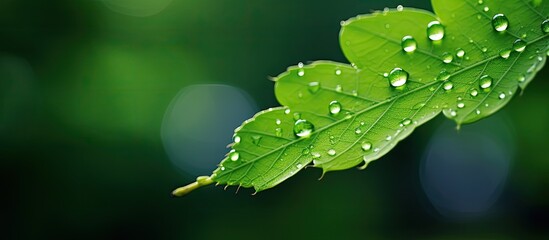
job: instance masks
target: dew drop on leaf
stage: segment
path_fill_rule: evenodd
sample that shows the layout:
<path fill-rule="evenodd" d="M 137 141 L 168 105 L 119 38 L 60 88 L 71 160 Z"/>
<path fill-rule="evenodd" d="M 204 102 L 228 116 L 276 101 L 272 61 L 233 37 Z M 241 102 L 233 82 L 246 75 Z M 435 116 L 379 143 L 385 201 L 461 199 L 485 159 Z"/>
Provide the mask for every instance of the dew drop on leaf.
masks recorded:
<path fill-rule="evenodd" d="M 313 94 L 317 93 L 319 90 L 321 86 L 319 82 L 310 82 L 308 85 L 308 90 Z"/>
<path fill-rule="evenodd" d="M 517 39 L 513 44 L 513 49 L 517 52 L 522 52 L 524 51 L 526 47 L 526 43 L 525 41 L 521 39 Z"/>
<path fill-rule="evenodd" d="M 483 4 L 483 0 L 478 0 L 478 4 L 481 5 Z"/>
<path fill-rule="evenodd" d="M 485 12 L 488 12 L 489 10 L 489 6 L 488 8 L 487 6 L 483 8 L 484 13 Z"/>
<path fill-rule="evenodd" d="M 447 52 L 445 52 L 444 54 L 443 52 L 442 59 L 444 63 L 451 63 L 453 60 L 453 55 Z"/>
<path fill-rule="evenodd" d="M 388 141 L 392 140 L 392 136 L 388 135 L 386 138 L 386 141 Z"/>
<path fill-rule="evenodd" d="M 456 56 L 460 58 L 464 57 L 465 53 L 465 51 L 463 49 L 459 48 L 456 50 Z"/>
<path fill-rule="evenodd" d="M 306 120 L 300 119 L 296 121 L 294 125 L 294 133 L 297 137 L 304 138 L 308 137 L 313 133 L 314 129 L 314 125 L 308 121 Z"/>
<path fill-rule="evenodd" d="M 543 21 L 541 25 L 541 28 L 544 33 L 549 33 L 549 19 L 547 19 Z"/>
<path fill-rule="evenodd" d="M 491 87 L 493 79 L 493 78 L 488 75 L 484 75 L 480 78 L 479 83 L 479 85 L 481 89 L 486 89 L 490 87 Z"/>
<path fill-rule="evenodd" d="M 404 7 L 402 5 L 398 5 L 396 9 L 398 10 L 396 11 L 403 11 Z"/>
<path fill-rule="evenodd" d="M 261 136 L 255 135 L 257 136 L 252 136 L 252 143 L 256 145 L 259 145 L 259 143 L 262 138 Z"/>
<path fill-rule="evenodd" d="M 291 110 L 288 108 L 284 110 L 284 113 L 287 114 L 291 113 Z"/>
<path fill-rule="evenodd" d="M 472 90 L 471 88 L 470 94 L 472 97 L 476 97 L 478 94 L 478 90 L 473 88 Z"/>
<path fill-rule="evenodd" d="M 389 73 L 388 77 L 390 84 L 394 87 L 398 87 L 402 86 L 407 83 L 406 82 L 408 78 L 409 74 L 404 70 L 400 68 L 395 68 Z"/>
<path fill-rule="evenodd" d="M 526 76 L 523 75 L 519 76 L 518 81 L 520 82 L 524 82 L 525 81 L 525 77 Z"/>
<path fill-rule="evenodd" d="M 444 36 L 445 32 L 444 31 L 444 27 L 440 22 L 436 21 L 433 21 L 429 23 L 427 27 L 427 35 L 430 40 L 435 41 L 441 40 Z"/>
<path fill-rule="evenodd" d="M 342 107 L 341 104 L 337 101 L 333 101 L 329 103 L 329 110 L 330 114 L 335 115 L 336 115 L 340 112 Z"/>
<path fill-rule="evenodd" d="M 241 139 L 241 137 L 237 135 L 234 135 L 233 140 L 235 144 L 236 144 L 240 143 Z"/>
<path fill-rule="evenodd" d="M 362 143 L 361 147 L 363 151 L 367 151 L 371 150 L 372 146 L 372 144 L 368 142 L 364 142 L 366 143 Z"/>
<path fill-rule="evenodd" d="M 293 114 L 293 119 L 296 121 L 300 119 L 301 119 L 301 113 L 297 112 Z"/>
<path fill-rule="evenodd" d="M 493 16 L 492 21 L 492 25 L 494 29 L 495 30 L 499 32 L 505 31 L 508 27 L 509 25 L 509 21 L 505 15 L 503 14 L 497 14 Z"/>
<path fill-rule="evenodd" d="M 505 99 L 506 95 L 506 94 L 502 92 L 503 93 L 500 93 L 498 97 L 500 98 L 498 99 Z"/>
<path fill-rule="evenodd" d="M 341 76 L 342 71 L 339 69 L 338 68 L 335 72 L 335 74 L 339 76 L 340 74 Z"/>
<path fill-rule="evenodd" d="M 358 134 L 362 133 L 362 130 L 360 128 L 356 128 L 355 131 L 356 134 Z"/>
<path fill-rule="evenodd" d="M 280 125 L 281 124 L 281 120 L 280 119 L 276 119 L 275 121 L 276 125 Z"/>
<path fill-rule="evenodd" d="M 402 38 L 401 44 L 403 51 L 410 53 L 415 51 L 417 47 L 417 41 L 411 36 L 406 36 Z"/>
<path fill-rule="evenodd" d="M 342 86 L 340 85 L 336 85 L 335 90 L 337 92 L 341 92 L 342 90 Z"/>
<path fill-rule="evenodd" d="M 305 75 L 305 71 L 301 69 L 300 69 L 297 74 L 299 74 L 297 75 L 301 77 Z"/>
<path fill-rule="evenodd" d="M 228 155 L 229 159 L 233 161 L 237 161 L 239 158 L 239 153 L 234 150 L 232 150 Z"/>
<path fill-rule="evenodd" d="M 275 134 L 277 137 L 281 137 L 283 132 L 284 131 L 280 128 L 276 128 L 275 130 Z"/>
<path fill-rule="evenodd" d="M 330 149 L 330 151 L 329 149 L 327 153 L 329 154 L 327 155 L 333 156 L 337 153 L 336 152 L 334 149 Z"/>
<path fill-rule="evenodd" d="M 511 53 L 511 49 L 504 49 L 499 52 L 500 57 L 505 58 L 503 59 L 508 59 Z"/>
<path fill-rule="evenodd" d="M 303 165 L 301 164 L 297 164 L 296 167 L 297 168 L 299 169 L 302 168 Z"/>
<path fill-rule="evenodd" d="M 401 126 L 407 126 L 411 124 L 412 122 L 412 120 L 408 118 L 404 119 L 401 123 L 400 122 Z"/>
<path fill-rule="evenodd" d="M 485 53 L 485 51 L 486 53 L 488 49 L 486 47 L 482 47 L 481 50 L 481 51 Z"/>
<path fill-rule="evenodd" d="M 310 152 L 309 148 L 305 148 L 302 150 L 302 154 L 304 155 L 308 155 Z"/>
<path fill-rule="evenodd" d="M 465 107 L 465 104 L 463 102 L 459 102 L 458 104 L 457 102 L 457 107 L 461 109 Z"/>
<path fill-rule="evenodd" d="M 448 80 L 449 79 L 451 75 L 447 71 L 443 70 L 438 74 L 438 75 L 436 79 L 442 81 Z"/>
<path fill-rule="evenodd" d="M 443 84 L 443 88 L 444 90 L 448 91 L 452 89 L 453 89 L 453 83 L 449 81 L 448 81 Z"/>

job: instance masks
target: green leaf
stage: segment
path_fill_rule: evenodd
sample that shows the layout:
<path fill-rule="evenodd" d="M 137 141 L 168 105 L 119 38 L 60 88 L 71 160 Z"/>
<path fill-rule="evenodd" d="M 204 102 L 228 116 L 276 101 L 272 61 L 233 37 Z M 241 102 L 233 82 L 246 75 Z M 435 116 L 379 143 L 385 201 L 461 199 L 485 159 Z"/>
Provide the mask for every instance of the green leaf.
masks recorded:
<path fill-rule="evenodd" d="M 319 61 L 292 67 L 274 79 L 276 97 L 284 107 L 270 109 L 259 113 L 235 130 L 235 141 L 231 151 L 207 180 L 221 184 L 252 187 L 259 191 L 273 187 L 295 174 L 308 165 L 321 168 L 324 172 L 347 169 L 363 164 L 364 169 L 368 163 L 381 157 L 412 132 L 414 128 L 430 120 L 441 112 L 459 125 L 477 121 L 492 114 L 504 106 L 520 88 L 524 88 L 544 65 L 548 48 L 549 36 L 541 26 L 549 13 L 549 4 L 545 1 L 509 0 L 502 1 L 488 0 L 432 0 L 435 14 L 417 9 L 401 8 L 359 16 L 342 22 L 340 41 L 343 52 L 352 64 Z M 444 29 L 444 37 L 438 41 L 429 39 L 428 24 L 438 20 Z M 303 119 L 315 127 L 310 134 L 295 134 L 296 123 L 303 124 Z M 416 44 L 415 51 L 404 52 L 402 40 Z M 526 45 L 523 51 L 515 41 Z M 399 72 L 402 78 L 393 79 Z"/>

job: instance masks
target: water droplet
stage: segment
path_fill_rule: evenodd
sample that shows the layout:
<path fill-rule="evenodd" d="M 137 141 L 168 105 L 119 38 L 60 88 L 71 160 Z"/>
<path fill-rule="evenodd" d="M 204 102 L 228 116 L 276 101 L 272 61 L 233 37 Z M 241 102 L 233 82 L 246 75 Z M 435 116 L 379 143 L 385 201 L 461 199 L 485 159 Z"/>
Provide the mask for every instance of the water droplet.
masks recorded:
<path fill-rule="evenodd" d="M 356 128 L 355 131 L 356 135 L 357 134 L 363 133 L 362 132 L 360 128 Z"/>
<path fill-rule="evenodd" d="M 354 96 L 358 96 L 357 90 L 352 90 L 351 94 Z"/>
<path fill-rule="evenodd" d="M 500 51 L 499 54 L 502 58 L 507 59 L 508 59 L 511 53 L 511 49 L 504 49 Z"/>
<path fill-rule="evenodd" d="M 396 9 L 398 10 L 396 11 L 403 11 L 404 7 L 402 5 L 398 5 Z"/>
<path fill-rule="evenodd" d="M 400 68 L 394 68 L 389 74 L 388 78 L 391 85 L 391 86 L 395 87 L 399 87 L 405 85 L 408 78 L 409 74 L 404 70 Z"/>
<path fill-rule="evenodd" d="M 259 143 L 262 138 L 262 136 L 255 135 L 257 136 L 252 136 L 252 143 L 256 145 L 259 145 Z"/>
<path fill-rule="evenodd" d="M 327 151 L 328 155 L 333 156 L 337 153 L 336 152 L 334 149 L 331 149 Z"/>
<path fill-rule="evenodd" d="M 297 75 L 301 77 L 305 75 L 305 71 L 302 69 L 300 69 L 297 74 L 299 74 Z"/>
<path fill-rule="evenodd" d="M 388 135 L 386 138 L 386 141 L 388 141 L 392 140 L 392 136 Z"/>
<path fill-rule="evenodd" d="M 441 40 L 444 36 L 444 27 L 440 22 L 436 21 L 433 21 L 429 23 L 427 27 L 427 35 L 430 40 L 435 41 Z"/>
<path fill-rule="evenodd" d="M 303 165 L 299 163 L 296 165 L 296 168 L 301 169 Z"/>
<path fill-rule="evenodd" d="M 301 113 L 297 112 L 293 114 L 293 119 L 296 121 L 300 119 L 301 119 Z"/>
<path fill-rule="evenodd" d="M 234 150 L 232 150 L 229 154 L 228 156 L 230 160 L 235 161 L 237 161 L 239 158 L 239 153 Z"/>
<path fill-rule="evenodd" d="M 456 56 L 460 58 L 464 57 L 465 53 L 465 51 L 463 49 L 459 48 L 456 50 Z"/>
<path fill-rule="evenodd" d="M 361 121 L 360 124 L 361 126 L 365 125 L 365 122 Z"/>
<path fill-rule="evenodd" d="M 523 52 L 525 50 L 526 46 L 526 42 L 521 39 L 517 39 L 513 44 L 513 49 L 517 52 Z"/>
<path fill-rule="evenodd" d="M 341 104 L 337 101 L 333 101 L 329 103 L 329 111 L 332 115 L 336 115 L 340 112 L 342 108 Z"/>
<path fill-rule="evenodd" d="M 221 166 L 221 171 L 224 171 L 225 169 L 225 167 L 223 166 Z"/>
<path fill-rule="evenodd" d="M 483 75 L 479 80 L 479 85 L 481 89 L 486 89 L 490 87 L 491 87 L 493 79 L 493 78 L 487 75 Z"/>
<path fill-rule="evenodd" d="M 319 90 L 321 86 L 319 82 L 310 82 L 308 85 L 308 90 L 313 94 L 314 94 L 319 91 Z"/>
<path fill-rule="evenodd" d="M 465 104 L 463 102 L 459 102 L 458 104 L 457 102 L 457 107 L 460 108 L 460 109 L 465 107 Z"/>
<path fill-rule="evenodd" d="M 478 4 L 481 5 L 483 4 L 483 0 L 478 0 Z"/>
<path fill-rule="evenodd" d="M 498 99 L 505 99 L 506 95 L 506 94 L 502 92 L 503 93 L 500 93 L 498 97 L 500 98 Z"/>
<path fill-rule="evenodd" d="M 486 53 L 488 49 L 486 47 L 482 47 L 481 50 L 481 51 L 485 53 L 485 51 Z"/>
<path fill-rule="evenodd" d="M 523 75 L 519 76 L 518 81 L 520 82 L 524 82 L 525 81 L 525 77 L 526 76 Z"/>
<path fill-rule="evenodd" d="M 321 156 L 321 154 L 316 152 L 315 152 L 311 153 L 311 154 L 314 160 L 315 159 L 322 157 Z"/>
<path fill-rule="evenodd" d="M 364 142 L 366 143 L 362 143 L 361 147 L 363 151 L 367 151 L 371 150 L 372 146 L 372 144 L 368 142 Z"/>
<path fill-rule="evenodd" d="M 416 104 L 411 108 L 414 110 L 420 109 L 421 108 L 425 106 L 426 104 L 423 102 L 421 102 Z"/>
<path fill-rule="evenodd" d="M 303 68 L 304 66 L 305 65 L 301 62 L 299 62 L 298 65 L 299 68 Z"/>
<path fill-rule="evenodd" d="M 304 138 L 308 137 L 313 133 L 314 129 L 314 125 L 308 121 L 306 120 L 300 119 L 296 121 L 294 125 L 294 133 L 297 137 Z"/>
<path fill-rule="evenodd" d="M 280 128 L 276 128 L 275 130 L 275 134 L 277 137 L 281 137 L 283 132 L 284 131 Z"/>
<path fill-rule="evenodd" d="M 417 47 L 417 41 L 411 36 L 405 36 L 404 38 L 403 36 L 401 43 L 402 49 L 406 52 L 410 53 L 415 51 Z"/>
<path fill-rule="evenodd" d="M 234 135 L 233 138 L 234 143 L 237 144 L 241 142 L 241 137 L 237 135 Z"/>
<path fill-rule="evenodd" d="M 446 52 L 442 54 L 442 59 L 444 63 L 451 63 L 453 60 L 453 55 L 447 52 Z"/>
<path fill-rule="evenodd" d="M 478 90 L 473 88 L 472 90 L 471 88 L 470 94 L 472 97 L 476 97 L 478 94 Z"/>
<path fill-rule="evenodd" d="M 450 81 L 448 81 L 443 84 L 443 89 L 447 91 L 451 90 L 452 88 L 453 90 L 453 83 Z"/>
<path fill-rule="evenodd" d="M 341 76 L 342 71 L 339 69 L 338 68 L 335 72 L 335 74 L 339 76 L 340 74 Z"/>
<path fill-rule="evenodd" d="M 549 33 L 549 19 L 547 19 L 543 21 L 541 25 L 541 28 L 544 33 Z"/>
<path fill-rule="evenodd" d="M 485 12 L 488 12 L 489 10 L 489 6 L 488 8 L 487 6 L 483 8 L 484 13 Z"/>
<path fill-rule="evenodd" d="M 281 124 L 281 120 L 280 119 L 276 119 L 275 123 L 277 124 L 275 125 L 280 125 Z"/>
<path fill-rule="evenodd" d="M 288 107 L 287 109 L 285 109 L 284 113 L 287 114 L 291 113 L 291 111 Z"/>
<path fill-rule="evenodd" d="M 304 155 L 308 155 L 310 153 L 310 149 L 309 148 L 305 148 L 302 150 L 302 154 Z"/>
<path fill-rule="evenodd" d="M 451 117 L 456 117 L 457 116 L 457 112 L 455 110 L 451 109 L 450 108 L 450 112 L 449 112 Z"/>
<path fill-rule="evenodd" d="M 336 85 L 335 90 L 335 91 L 340 92 L 342 91 L 342 86 L 341 85 Z"/>
<path fill-rule="evenodd" d="M 438 76 L 436 78 L 437 80 L 444 81 L 449 79 L 451 75 L 447 71 L 443 70 L 438 74 Z"/>
<path fill-rule="evenodd" d="M 412 122 L 412 120 L 408 118 L 404 119 L 400 124 L 403 126 L 407 126 L 411 124 Z"/>
<path fill-rule="evenodd" d="M 509 21 L 507 17 L 503 14 L 497 14 L 493 16 L 492 21 L 492 25 L 494 29 L 495 30 L 499 32 L 505 31 L 508 27 L 509 25 Z"/>

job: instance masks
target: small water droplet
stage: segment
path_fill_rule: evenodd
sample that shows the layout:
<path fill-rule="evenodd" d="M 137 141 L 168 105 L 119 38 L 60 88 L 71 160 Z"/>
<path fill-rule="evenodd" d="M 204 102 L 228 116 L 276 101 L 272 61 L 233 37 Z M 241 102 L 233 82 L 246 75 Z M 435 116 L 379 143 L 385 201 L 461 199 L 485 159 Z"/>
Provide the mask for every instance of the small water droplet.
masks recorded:
<path fill-rule="evenodd" d="M 487 6 L 483 8 L 484 13 L 485 12 L 488 12 L 489 11 L 489 7 Z"/>
<path fill-rule="evenodd" d="M 456 50 L 456 56 L 460 58 L 464 57 L 465 53 L 465 51 L 463 49 L 459 48 Z"/>
<path fill-rule="evenodd" d="M 396 9 L 398 10 L 396 11 L 403 11 L 404 7 L 402 5 L 398 5 Z"/>
<path fill-rule="evenodd" d="M 333 156 L 337 153 L 336 152 L 334 149 L 331 149 L 327 151 L 328 155 Z"/>
<path fill-rule="evenodd" d="M 430 40 L 435 41 L 441 40 L 444 36 L 444 27 L 440 22 L 436 21 L 433 21 L 429 23 L 427 27 L 427 35 Z"/>
<path fill-rule="evenodd" d="M 410 53 L 415 51 L 417 47 L 417 41 L 411 36 L 404 36 L 402 39 L 401 44 L 403 51 Z"/>
<path fill-rule="evenodd" d="M 457 116 L 457 112 L 455 110 L 451 109 L 450 108 L 450 112 L 449 112 L 451 117 L 456 117 Z"/>
<path fill-rule="evenodd" d="M 275 130 L 275 134 L 277 137 L 281 137 L 283 132 L 282 128 L 276 128 Z"/>
<path fill-rule="evenodd" d="M 314 125 L 308 121 L 306 120 L 300 119 L 296 121 L 294 125 L 294 134 L 298 137 L 303 138 L 310 137 L 314 130 Z"/>
<path fill-rule="evenodd" d="M 301 62 L 299 62 L 298 65 L 299 68 L 303 68 L 304 66 L 305 65 Z"/>
<path fill-rule="evenodd" d="M 287 114 L 291 113 L 291 110 L 288 108 L 284 110 L 284 113 Z"/>
<path fill-rule="evenodd" d="M 315 152 L 311 153 L 311 154 L 314 160 L 315 159 L 316 159 L 321 157 L 321 154 L 317 152 Z"/>
<path fill-rule="evenodd" d="M 225 167 L 223 166 L 221 166 L 221 171 L 224 171 L 225 169 Z"/>
<path fill-rule="evenodd" d="M 443 84 L 443 89 L 447 91 L 451 90 L 452 88 L 453 90 L 453 83 L 450 81 L 448 81 Z"/>
<path fill-rule="evenodd" d="M 411 124 L 412 122 L 412 120 L 408 118 L 404 119 L 403 122 L 402 120 L 400 124 L 403 126 L 407 126 Z"/>
<path fill-rule="evenodd" d="M 303 165 L 299 163 L 296 165 L 296 168 L 301 169 Z"/>
<path fill-rule="evenodd" d="M 495 30 L 499 32 L 505 31 L 508 27 L 509 25 L 509 21 L 507 17 L 503 14 L 500 13 L 493 16 L 492 21 L 492 25 L 494 29 Z"/>
<path fill-rule="evenodd" d="M 386 138 L 386 141 L 388 141 L 392 140 L 392 136 L 388 135 Z"/>
<path fill-rule="evenodd" d="M 478 115 L 482 112 L 478 109 L 476 109 L 475 113 Z"/>
<path fill-rule="evenodd" d="M 473 88 L 473 89 L 470 90 L 470 94 L 472 97 L 476 97 L 478 94 L 478 90 Z"/>
<path fill-rule="evenodd" d="M 479 85 L 481 89 L 485 89 L 490 88 L 492 84 L 493 78 L 488 75 L 483 75 L 479 80 Z"/>
<path fill-rule="evenodd" d="M 399 87 L 405 85 L 408 78 L 409 74 L 404 70 L 400 68 L 394 68 L 389 74 L 388 78 L 391 85 L 391 86 L 395 87 Z"/>
<path fill-rule="evenodd" d="M 339 69 L 338 68 L 335 72 L 335 74 L 339 76 L 340 74 L 341 76 L 342 71 Z"/>
<path fill-rule="evenodd" d="M 505 99 L 506 95 L 505 93 L 501 92 L 498 97 L 500 98 L 498 99 Z"/>
<path fill-rule="evenodd" d="M 302 154 L 304 155 L 308 155 L 310 153 L 310 149 L 309 148 L 305 148 L 302 150 Z"/>
<path fill-rule="evenodd" d="M 457 107 L 461 109 L 465 107 L 465 104 L 463 102 L 459 102 L 458 104 L 457 102 Z"/>
<path fill-rule="evenodd" d="M 358 134 L 362 133 L 362 130 L 360 128 L 356 128 L 355 131 L 356 134 Z"/>
<path fill-rule="evenodd" d="M 500 57 L 505 58 L 503 59 L 508 59 L 511 53 L 511 49 L 504 49 L 499 52 Z"/>
<path fill-rule="evenodd" d="M 372 144 L 368 142 L 364 142 L 366 143 L 362 143 L 361 147 L 363 151 L 367 151 L 371 150 L 372 146 Z"/>
<path fill-rule="evenodd" d="M 484 3 L 483 0 L 478 0 L 478 4 L 481 5 Z"/>
<path fill-rule="evenodd" d="M 412 108 L 412 110 L 416 110 L 421 108 L 425 106 L 426 104 L 423 102 L 422 102 L 415 104 Z"/>
<path fill-rule="evenodd" d="M 352 90 L 351 94 L 354 96 L 358 96 L 357 90 Z"/>
<path fill-rule="evenodd" d="M 363 122 L 360 122 L 361 127 L 362 126 L 365 125 L 365 122 L 361 121 Z"/>
<path fill-rule="evenodd" d="M 297 74 L 299 74 L 297 75 L 301 77 L 305 75 L 305 71 L 301 69 L 302 70 L 299 70 Z"/>
<path fill-rule="evenodd" d="M 313 94 L 317 93 L 319 90 L 321 86 L 319 82 L 310 82 L 308 85 L 308 90 Z"/>
<path fill-rule="evenodd" d="M 451 63 L 453 60 L 453 55 L 447 52 L 446 52 L 442 54 L 442 59 L 444 63 Z"/>
<path fill-rule="evenodd" d="M 234 135 L 233 138 L 234 143 L 237 144 L 241 142 L 241 137 L 237 135 Z"/>
<path fill-rule="evenodd" d="M 337 92 L 341 92 L 342 90 L 342 86 L 340 85 L 336 85 L 335 90 Z"/>
<path fill-rule="evenodd" d="M 262 138 L 262 136 L 256 135 L 257 136 L 252 136 L 252 143 L 256 145 L 259 145 L 259 143 Z"/>
<path fill-rule="evenodd" d="M 481 50 L 481 51 L 485 53 L 485 51 L 486 53 L 488 49 L 486 47 L 482 47 Z"/>
<path fill-rule="evenodd" d="M 239 158 L 239 153 L 234 150 L 232 150 L 229 154 L 228 156 L 230 160 L 235 161 L 237 161 Z"/>
<path fill-rule="evenodd" d="M 281 124 L 281 120 L 280 119 L 276 119 L 275 123 L 277 124 L 275 125 L 280 125 Z"/>
<path fill-rule="evenodd" d="M 329 103 L 329 110 L 330 114 L 335 115 L 336 115 L 340 112 L 342 108 L 341 104 L 337 101 L 333 101 Z"/>
<path fill-rule="evenodd" d="M 520 82 L 524 82 L 525 81 L 525 77 L 526 76 L 523 75 L 519 76 L 518 81 Z"/>
<path fill-rule="evenodd" d="M 549 33 L 549 19 L 547 19 L 543 21 L 541 25 L 542 32 L 545 33 Z"/>
<path fill-rule="evenodd" d="M 513 49 L 517 52 L 522 52 L 524 51 L 526 47 L 526 43 L 525 41 L 521 39 L 517 39 L 513 44 Z"/>
<path fill-rule="evenodd" d="M 486 107 L 489 107 L 489 104 L 487 103 L 486 102 L 484 106 Z"/>
<path fill-rule="evenodd" d="M 301 119 L 301 113 L 297 112 L 293 114 L 293 119 L 296 121 L 300 119 Z"/>
<path fill-rule="evenodd" d="M 443 70 L 438 74 L 438 75 L 436 79 L 440 81 L 444 81 L 449 79 L 451 75 L 447 71 Z"/>

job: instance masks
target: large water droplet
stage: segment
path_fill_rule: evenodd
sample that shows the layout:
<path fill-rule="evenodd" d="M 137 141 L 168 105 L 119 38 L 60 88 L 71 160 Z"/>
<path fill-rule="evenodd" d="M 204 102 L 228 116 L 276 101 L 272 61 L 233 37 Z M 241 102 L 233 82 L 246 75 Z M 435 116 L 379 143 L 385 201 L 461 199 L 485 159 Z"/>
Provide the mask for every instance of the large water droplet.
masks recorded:
<path fill-rule="evenodd" d="M 310 82 L 308 86 L 308 90 L 313 94 L 314 94 L 319 91 L 319 90 L 321 86 L 319 82 Z"/>
<path fill-rule="evenodd" d="M 508 59 L 511 53 L 511 49 L 504 49 L 499 52 L 500 57 L 505 58 L 503 59 Z"/>
<path fill-rule="evenodd" d="M 330 151 L 329 149 L 327 153 L 329 154 L 327 155 L 333 156 L 337 153 L 336 152 L 334 149 L 330 149 Z"/>
<path fill-rule="evenodd" d="M 294 125 L 294 133 L 297 137 L 304 138 L 308 137 L 313 133 L 314 129 L 314 125 L 308 121 L 306 120 L 300 119 L 296 121 Z"/>
<path fill-rule="evenodd" d="M 524 51 L 526 47 L 526 43 L 525 41 L 521 39 L 517 39 L 513 44 L 513 49 L 517 52 L 522 52 Z"/>
<path fill-rule="evenodd" d="M 509 21 L 507 17 L 503 14 L 497 14 L 493 16 L 492 21 L 492 25 L 494 29 L 495 30 L 499 32 L 505 31 L 508 27 L 509 25 Z"/>
<path fill-rule="evenodd" d="M 364 142 L 366 143 L 362 143 L 361 147 L 363 151 L 367 151 L 371 150 L 372 146 L 372 144 L 368 142 Z"/>
<path fill-rule="evenodd" d="M 543 21 L 541 25 L 541 28 L 544 33 L 549 33 L 549 19 L 547 19 Z"/>
<path fill-rule="evenodd" d="M 451 90 L 454 87 L 452 82 L 450 81 L 448 81 L 443 84 L 443 89 L 447 91 Z"/>
<path fill-rule="evenodd" d="M 479 85 L 481 89 L 486 89 L 492 86 L 493 78 L 488 75 L 484 75 L 480 78 L 479 83 Z"/>
<path fill-rule="evenodd" d="M 427 35 L 430 40 L 435 41 L 441 40 L 444 36 L 444 27 L 440 22 L 436 21 L 433 21 L 429 23 L 427 27 Z"/>
<path fill-rule="evenodd" d="M 389 73 L 388 77 L 390 84 L 394 87 L 398 87 L 402 86 L 407 83 L 406 82 L 408 78 L 409 74 L 404 70 L 400 68 L 395 68 Z"/>
<path fill-rule="evenodd" d="M 329 103 L 329 111 L 332 115 L 336 115 L 340 112 L 342 107 L 340 103 L 337 101 L 333 101 Z"/>
<path fill-rule="evenodd" d="M 239 158 L 239 153 L 234 150 L 232 150 L 228 155 L 229 159 L 233 161 L 237 161 Z"/>
<path fill-rule="evenodd" d="M 404 38 L 403 36 L 401 43 L 402 49 L 406 52 L 413 52 L 416 50 L 417 46 L 417 41 L 411 36 L 405 36 Z"/>

